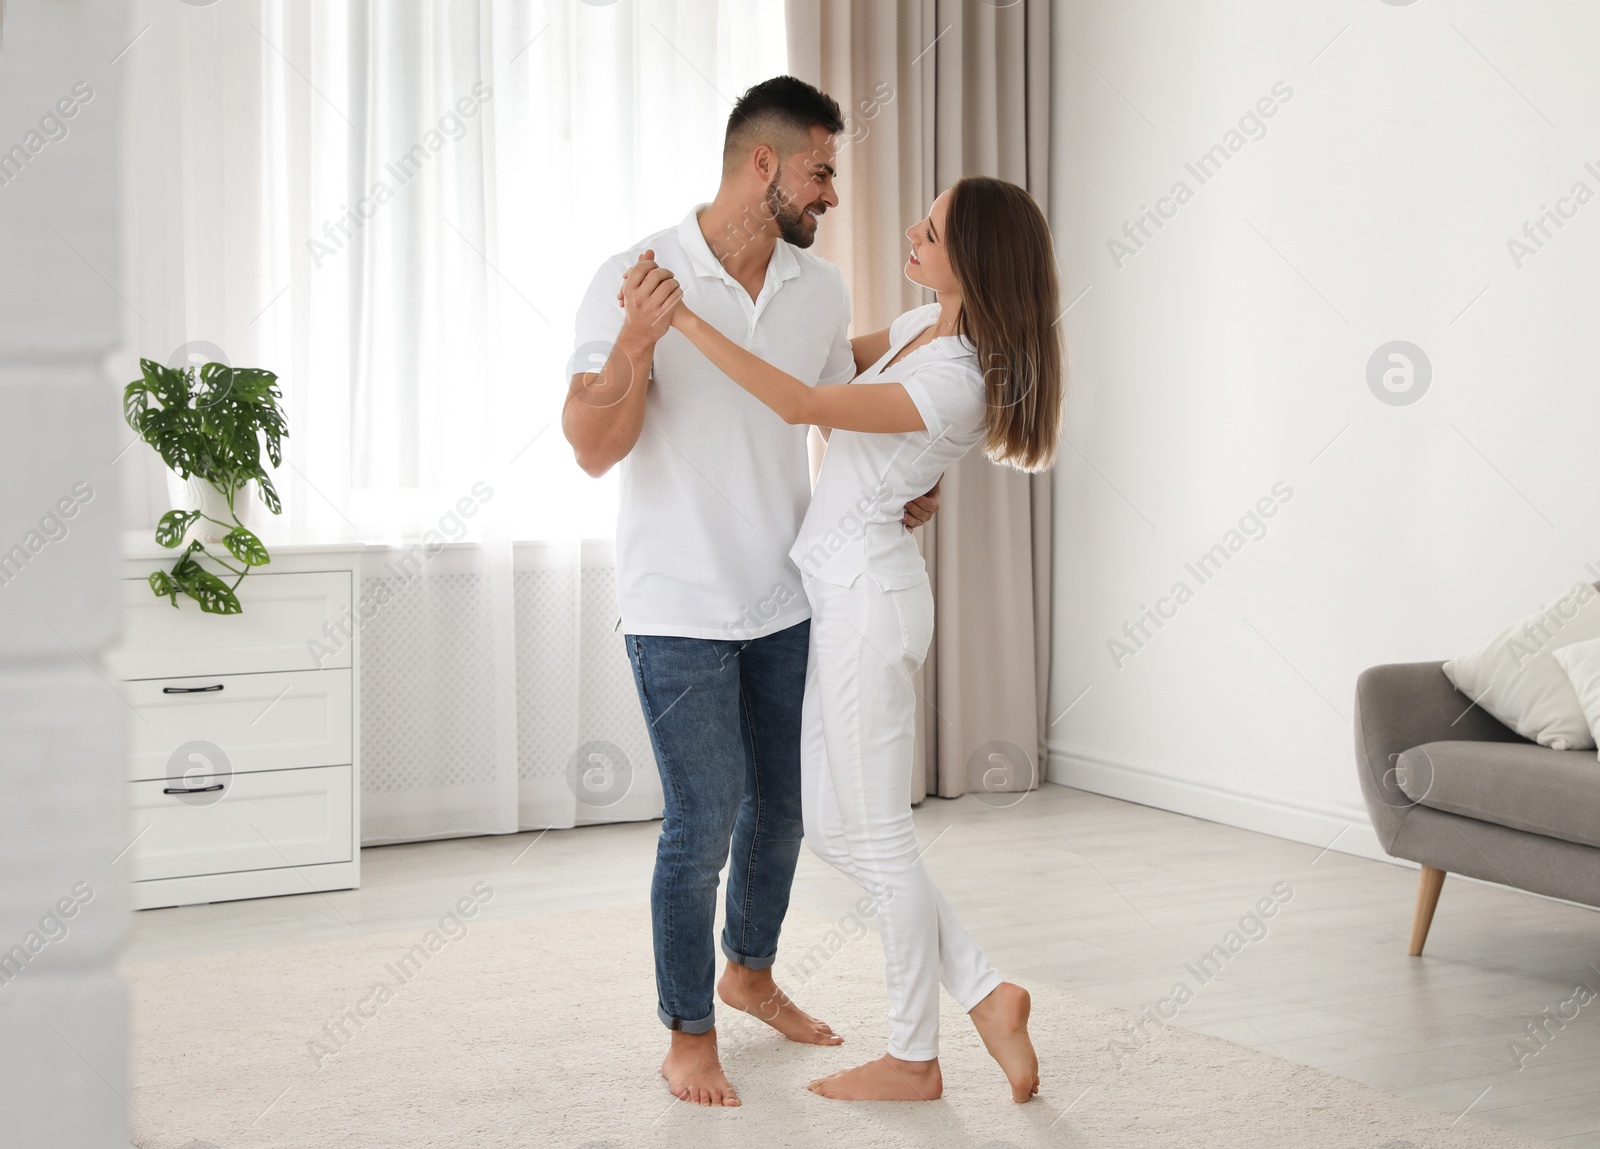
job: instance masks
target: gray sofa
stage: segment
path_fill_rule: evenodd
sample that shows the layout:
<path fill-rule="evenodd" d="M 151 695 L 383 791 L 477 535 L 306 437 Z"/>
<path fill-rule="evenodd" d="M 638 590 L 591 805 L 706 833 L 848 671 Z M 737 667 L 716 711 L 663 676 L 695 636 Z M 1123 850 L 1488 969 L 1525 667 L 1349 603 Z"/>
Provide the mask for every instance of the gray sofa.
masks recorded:
<path fill-rule="evenodd" d="M 1561 751 L 1541 747 L 1507 728 L 1454 688 L 1438 662 L 1381 665 L 1362 672 L 1357 682 L 1354 728 L 1359 777 L 1371 822 L 1389 855 L 1423 864 L 1409 953 L 1421 954 L 1446 873 L 1452 872 L 1589 905 L 1600 906 L 1600 765 L 1595 750 Z"/>

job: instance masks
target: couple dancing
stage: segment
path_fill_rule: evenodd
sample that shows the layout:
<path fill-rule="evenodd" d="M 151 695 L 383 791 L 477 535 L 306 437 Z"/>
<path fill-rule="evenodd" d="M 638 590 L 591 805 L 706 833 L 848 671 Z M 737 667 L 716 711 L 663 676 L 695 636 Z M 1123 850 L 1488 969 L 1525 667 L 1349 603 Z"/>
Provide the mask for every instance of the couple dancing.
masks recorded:
<path fill-rule="evenodd" d="M 963 179 L 936 198 L 926 218 L 909 226 L 906 277 L 939 297 L 878 332 L 849 339 L 849 300 L 838 269 L 806 251 L 836 196 L 832 184 L 841 109 L 828 95 L 787 75 L 750 88 L 730 114 L 719 193 L 673 228 L 645 239 L 600 268 L 578 312 L 577 348 L 562 425 L 582 469 L 595 477 L 623 461 L 617 537 L 620 620 L 666 798 L 651 894 L 659 1018 L 672 1032 L 662 1073 L 675 1097 L 708 1105 L 740 1104 L 717 1056 L 713 994 L 798 1042 L 835 1046 L 844 1039 L 789 1000 L 771 975 L 801 840 L 877 900 L 890 1003 L 888 1053 L 810 1084 L 827 1098 L 929 1100 L 942 1094 L 937 1043 L 941 983 L 968 1014 L 1020 1103 L 1039 1091 L 1026 989 L 1000 979 L 921 864 L 909 800 L 915 695 L 910 678 L 928 654 L 934 607 L 925 565 L 909 529 L 935 513 L 939 476 L 977 445 L 994 461 L 1031 471 L 1049 465 L 1057 442 L 1062 388 L 1054 262 L 1044 217 L 1022 188 L 994 179 Z M 713 940 L 719 871 L 729 863 L 719 979 Z M 829 438 L 814 493 L 808 477 L 807 426 Z M 603 363 L 582 357 L 594 345 L 607 347 Z"/>

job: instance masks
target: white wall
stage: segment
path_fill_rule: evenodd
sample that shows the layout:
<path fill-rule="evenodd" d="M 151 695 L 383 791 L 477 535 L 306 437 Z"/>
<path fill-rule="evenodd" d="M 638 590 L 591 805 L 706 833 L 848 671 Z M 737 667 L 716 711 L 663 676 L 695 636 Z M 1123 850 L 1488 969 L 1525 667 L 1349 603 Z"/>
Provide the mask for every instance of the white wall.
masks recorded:
<path fill-rule="evenodd" d="M 125 848 L 130 836 L 124 805 L 123 731 L 130 711 L 100 674 L 100 655 L 114 638 L 121 614 L 115 592 L 118 504 L 115 459 L 129 432 L 119 428 L 119 395 L 99 365 L 119 339 L 124 307 L 116 292 L 118 72 L 112 60 L 132 35 L 115 0 L 12 0 L 0 14 L 0 480 L 0 971 L 0 1142 L 37 1149 L 73 1149 L 127 1144 L 126 990 L 114 963 L 128 923 Z"/>
<path fill-rule="evenodd" d="M 1351 718 L 1354 678 L 1370 664 L 1451 657 L 1581 580 L 1600 579 L 1600 277 L 1600 94 L 1593 63 L 1600 51 L 1600 11 L 1584 0 L 1529 5 L 1441 0 L 1324 0 L 1287 5 L 1256 0 L 1057 0 L 1052 215 L 1065 284 L 1072 366 L 1068 446 L 1058 468 L 1050 778 L 1287 837 L 1362 852 L 1376 851 L 1355 778 Z M 1418 345 L 1433 366 L 1430 389 L 1408 406 L 1381 401 L 1367 385 L 1368 358 L 1392 339 Z M 1209 583 L 1184 568 L 1281 482 L 1292 494 Z M 1595 197 L 1518 268 L 1506 241 L 1581 181 Z M 1203 184 L 1186 168 L 1278 85 L 1272 116 Z M 1120 663 L 1107 643 L 1182 580 L 1194 595 Z M 1181 180 L 1194 194 L 1134 249 L 1115 258 L 1107 242 Z"/>

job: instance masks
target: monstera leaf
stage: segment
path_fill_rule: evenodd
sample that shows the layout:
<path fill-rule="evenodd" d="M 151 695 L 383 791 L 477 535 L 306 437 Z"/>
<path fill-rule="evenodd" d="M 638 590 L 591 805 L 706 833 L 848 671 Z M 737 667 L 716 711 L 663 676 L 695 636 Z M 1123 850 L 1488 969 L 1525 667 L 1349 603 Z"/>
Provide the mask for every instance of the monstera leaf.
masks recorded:
<path fill-rule="evenodd" d="M 178 589 L 196 601 L 203 613 L 231 615 L 242 613 L 242 606 L 237 597 L 234 588 L 201 566 L 193 557 L 196 549 L 201 549 L 196 542 L 170 572 L 171 583 Z"/>
<path fill-rule="evenodd" d="M 249 566 L 264 565 L 271 561 L 268 552 L 257 536 L 244 527 L 240 526 L 229 532 L 223 539 L 224 545 L 235 558 Z"/>
<path fill-rule="evenodd" d="M 172 548 L 180 544 L 189 527 L 201 517 L 200 511 L 172 510 L 163 515 L 157 525 L 155 536 L 157 542 L 164 547 Z"/>

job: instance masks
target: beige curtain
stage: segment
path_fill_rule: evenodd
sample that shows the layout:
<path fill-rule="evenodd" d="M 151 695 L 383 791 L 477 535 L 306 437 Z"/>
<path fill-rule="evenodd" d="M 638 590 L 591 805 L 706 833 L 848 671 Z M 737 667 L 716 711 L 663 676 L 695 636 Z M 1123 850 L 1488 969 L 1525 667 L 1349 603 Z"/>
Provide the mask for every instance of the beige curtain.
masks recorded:
<path fill-rule="evenodd" d="M 841 267 L 852 290 L 856 331 L 880 330 L 902 311 L 928 301 L 901 273 L 906 251 L 905 227 L 922 217 L 935 194 L 964 175 L 990 175 L 1024 185 L 1041 205 L 1047 204 L 1050 29 L 1049 0 L 787 0 L 790 71 L 834 95 L 848 117 L 837 182 L 842 204 L 826 218 L 817 246 L 819 253 Z M 1049 661 L 1051 529 L 1050 479 L 998 468 L 975 452 L 944 477 L 941 514 L 919 533 L 936 597 L 936 635 L 919 684 L 919 752 L 923 765 L 913 782 L 913 799 L 964 794 L 981 773 L 998 767 L 1012 779 L 1000 789 L 1029 788 L 1042 776 Z"/>

